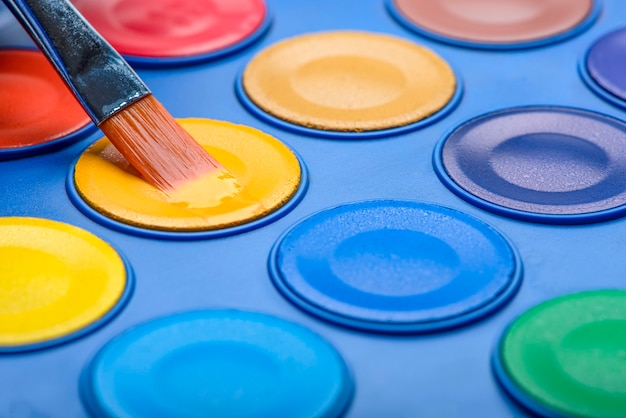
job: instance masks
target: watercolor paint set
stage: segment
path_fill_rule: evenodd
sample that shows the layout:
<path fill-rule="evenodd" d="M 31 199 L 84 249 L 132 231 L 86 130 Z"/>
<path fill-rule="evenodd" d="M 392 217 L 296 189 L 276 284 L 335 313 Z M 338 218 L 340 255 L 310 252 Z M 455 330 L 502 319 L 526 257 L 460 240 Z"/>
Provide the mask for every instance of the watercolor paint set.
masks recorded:
<path fill-rule="evenodd" d="M 620 0 L 321 0 L 317 1 L 259 0 L 73 0 L 73 5 L 134 69 L 156 97 L 202 147 L 225 167 L 234 182 L 166 194 L 143 180 L 89 118 L 5 6 L 0 4 L 0 418 L 159 417 L 626 417 L 626 129 L 626 3 Z"/>

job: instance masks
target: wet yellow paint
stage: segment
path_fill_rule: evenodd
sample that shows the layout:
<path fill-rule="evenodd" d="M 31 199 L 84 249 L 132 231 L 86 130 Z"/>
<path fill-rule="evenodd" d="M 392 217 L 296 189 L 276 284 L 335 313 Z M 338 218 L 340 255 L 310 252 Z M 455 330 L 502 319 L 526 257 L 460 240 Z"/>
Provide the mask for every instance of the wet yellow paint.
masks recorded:
<path fill-rule="evenodd" d="M 110 245 L 88 232 L 73 226 L 46 219 L 8 217 L 0 219 L 0 265 L 2 269 L 0 276 L 0 346 L 17 346 L 35 344 L 62 337 L 80 330 L 101 318 L 118 302 L 126 286 L 127 274 L 122 259 Z"/>
<path fill-rule="evenodd" d="M 387 129 L 414 123 L 431 115 L 444 107 L 453 97 L 456 87 L 456 77 L 447 62 L 430 50 L 408 41 L 393 36 L 361 32 L 344 31 L 311 34 L 288 39 L 271 46 L 255 56 L 247 66 L 243 75 L 243 86 L 250 99 L 263 110 L 283 120 L 303 126 L 324 130 L 349 131 L 363 131 Z"/>
<path fill-rule="evenodd" d="M 215 230 L 240 225 L 262 217 L 276 210 L 285 204 L 298 189 L 301 175 L 299 161 L 290 149 L 274 137 L 252 128 L 226 122 L 202 119 L 183 119 L 178 121 L 227 171 L 219 171 L 167 193 L 157 189 L 144 181 L 105 138 L 98 141 L 83 153 L 76 164 L 74 178 L 77 191 L 87 204 L 106 216 L 124 223 L 149 229 L 169 231 L 196 231 Z"/>

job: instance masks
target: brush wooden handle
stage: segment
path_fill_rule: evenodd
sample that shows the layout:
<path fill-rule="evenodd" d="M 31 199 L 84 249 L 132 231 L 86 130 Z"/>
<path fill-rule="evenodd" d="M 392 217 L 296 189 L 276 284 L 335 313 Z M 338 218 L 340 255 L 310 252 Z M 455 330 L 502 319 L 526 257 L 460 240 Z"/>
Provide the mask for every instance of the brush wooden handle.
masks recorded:
<path fill-rule="evenodd" d="M 8 7 L 44 53 L 97 125 L 104 120 L 143 97 L 151 93 L 134 71 L 109 43 L 105 41 L 67 0 L 3 0 Z"/>

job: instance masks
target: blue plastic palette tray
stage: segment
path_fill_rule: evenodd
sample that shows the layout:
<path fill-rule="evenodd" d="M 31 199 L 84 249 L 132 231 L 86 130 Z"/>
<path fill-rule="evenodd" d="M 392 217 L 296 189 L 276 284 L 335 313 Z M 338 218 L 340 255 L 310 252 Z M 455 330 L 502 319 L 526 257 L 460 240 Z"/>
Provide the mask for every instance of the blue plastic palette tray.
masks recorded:
<path fill-rule="evenodd" d="M 174 117 L 210 118 L 250 126 L 274 136 L 299 155 L 308 183 L 291 206 L 270 221 L 224 234 L 144 234 L 113 227 L 79 209 L 65 188 L 74 163 L 86 147 L 101 136 L 97 131 L 62 148 L 0 159 L 0 215 L 52 219 L 88 230 L 120 251 L 133 273 L 134 288 L 117 314 L 93 330 L 52 346 L 0 351 L 0 417 L 69 418 L 123 416 L 211 416 L 396 417 L 529 417 L 546 409 L 517 402 L 500 384 L 490 363 L 502 334 L 514 319 L 540 303 L 575 292 L 626 288 L 626 218 L 626 109 L 620 73 L 607 67 L 620 64 L 607 58 L 626 24 L 626 3 L 621 0 L 597 0 L 579 29 L 550 40 L 492 47 L 410 29 L 389 0 L 300 1 L 267 0 L 268 17 L 256 39 L 229 53 L 162 66 L 143 60 L 137 71 Z M 247 63 L 259 52 L 278 41 L 299 35 L 336 30 L 350 30 L 393 35 L 433 50 L 453 67 L 459 84 L 452 103 L 430 121 L 385 132 L 326 134 L 260 115 L 243 96 L 240 78 Z M 29 40 L 0 5 L 0 48 L 29 47 Z M 610 33 L 607 43 L 591 47 Z"/>

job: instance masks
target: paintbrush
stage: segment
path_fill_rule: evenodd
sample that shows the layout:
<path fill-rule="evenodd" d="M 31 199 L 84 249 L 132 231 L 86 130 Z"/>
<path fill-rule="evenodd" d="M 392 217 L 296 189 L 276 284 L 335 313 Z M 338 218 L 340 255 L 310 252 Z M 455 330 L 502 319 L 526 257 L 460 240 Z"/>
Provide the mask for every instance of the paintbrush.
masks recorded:
<path fill-rule="evenodd" d="M 89 115 L 111 142 L 146 181 L 165 192 L 170 191 L 199 178 L 227 173 L 221 165 L 209 154 L 183 129 L 157 100 L 129 64 L 93 28 L 67 0 L 3 0 L 55 68 Z"/>

